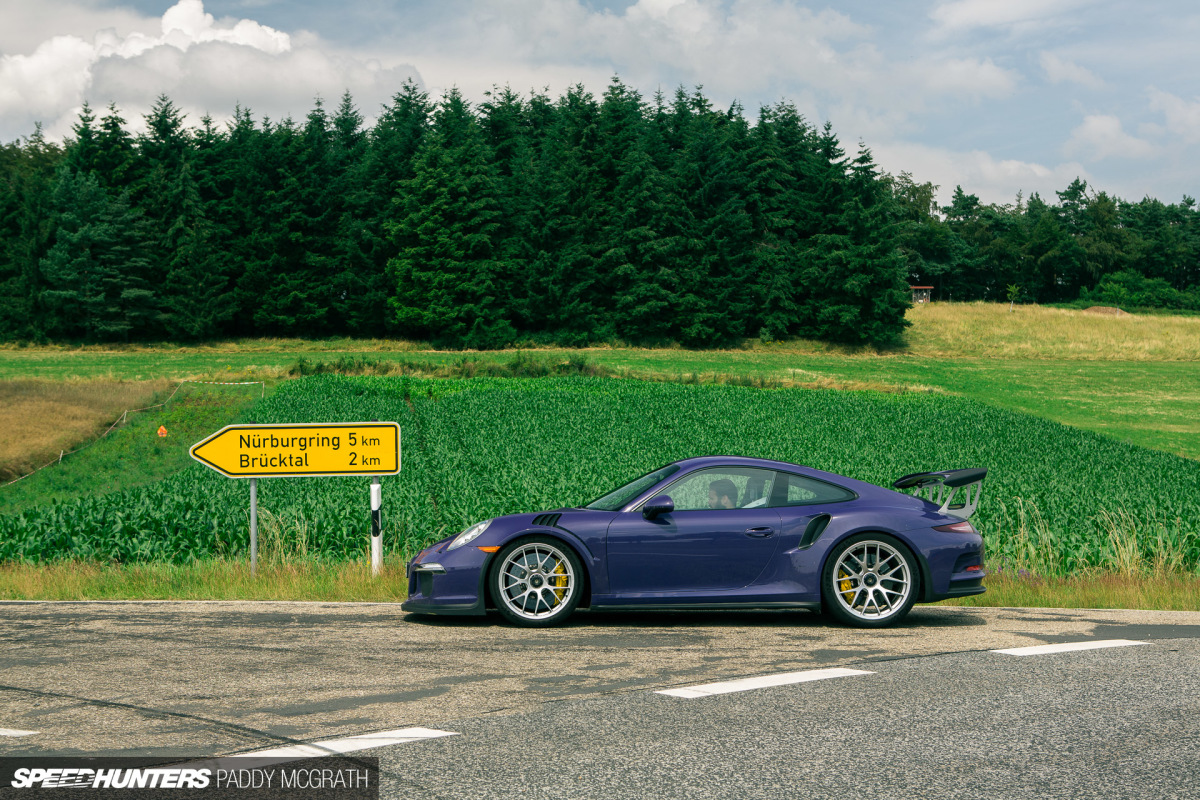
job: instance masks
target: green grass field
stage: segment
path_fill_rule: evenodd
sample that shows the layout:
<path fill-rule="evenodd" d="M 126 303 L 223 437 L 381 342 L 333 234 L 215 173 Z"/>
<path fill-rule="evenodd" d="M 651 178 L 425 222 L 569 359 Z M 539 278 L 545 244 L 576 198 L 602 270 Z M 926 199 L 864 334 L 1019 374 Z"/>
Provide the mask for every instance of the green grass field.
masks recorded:
<path fill-rule="evenodd" d="M 508 513 L 580 504 L 637 475 L 679 458 L 725 452 L 799 462 L 882 485 L 910 472 L 978 465 L 990 467 L 985 503 L 976 518 L 992 560 L 1046 575 L 1069 575 L 1099 568 L 1129 573 L 1200 569 L 1200 463 L 944 394 L 853 392 L 660 383 L 608 378 L 483 379 L 451 380 L 326 375 L 288 382 L 247 411 L 258 422 L 349 421 L 375 418 L 398 421 L 404 432 L 404 472 L 384 478 L 386 543 L 391 552 L 408 553 L 481 519 Z M 247 549 L 246 484 L 194 465 L 164 480 L 124 491 L 27 509 L 18 515 L 0 516 L 0 561 L 62 559 L 175 562 L 236 556 Z M 263 480 L 258 491 L 266 538 L 300 558 L 361 559 L 366 543 L 367 478 Z"/>
<path fill-rule="evenodd" d="M 838 388 L 910 388 L 943 392 L 1046 418 L 1148 447 L 1200 460 L 1200 317 L 1103 317 L 1070 310 L 1020 307 L 1011 315 L 1004 304 L 931 304 L 911 311 L 907 347 L 882 353 L 809 342 L 753 344 L 739 350 L 695 351 L 679 349 L 591 348 L 581 354 L 601 368 L 636 377 L 676 380 L 693 378 L 706 382 L 756 378 Z M 0 350 L 0 379 L 29 377 L 107 377 L 128 380 L 187 377 L 277 380 L 301 359 L 318 364 L 350 359 L 405 365 L 429 372 L 468 360 L 489 364 L 512 360 L 512 352 L 468 353 L 424 350 L 410 342 L 336 340 L 324 341 L 255 340 L 198 347 L 10 347 Z M 580 356 L 580 351 L 548 348 L 536 351 L 536 357 L 558 362 Z"/>
<path fill-rule="evenodd" d="M 979 519 L 994 562 L 1034 571 L 1040 579 L 1003 581 L 981 603 L 1101 605 L 1107 579 L 1125 580 L 1112 596 L 1167 609 L 1194 596 L 1200 552 L 1200 318 L 1150 317 L 1108 318 L 1054 309 L 938 304 L 912 310 L 908 346 L 883 353 L 810 342 L 756 343 L 724 352 L 614 347 L 479 353 L 431 351 L 409 342 L 256 340 L 199 347 L 0 347 L 0 381 L 33 377 L 56 380 L 263 379 L 270 385 L 265 402 L 238 388 L 189 389 L 163 410 L 141 414 L 109 437 L 0 493 L 0 559 L 13 567 L 0 577 L 0 596 L 177 596 L 382 598 L 341 565 L 365 557 L 366 483 L 357 479 L 263 481 L 262 543 L 279 575 L 260 586 L 237 577 L 246 544 L 246 487 L 191 463 L 186 446 L 234 419 L 311 421 L 365 418 L 397 419 L 405 430 L 405 473 L 384 480 L 389 558 L 398 563 L 415 548 L 484 516 L 582 501 L 637 472 L 686 455 L 730 451 L 794 460 L 883 484 L 905 471 L 980 463 L 992 468 Z M 536 375 L 557 370 L 650 380 L 427 380 L 419 376 Z M 329 368 L 404 377 L 289 379 Z M 55 574 L 19 562 L 56 559 Z M 561 452 L 582 452 L 575 466 L 554 460 Z M 103 567 L 114 559 L 143 566 Z M 164 440 L 153 433 L 161 423 L 170 431 Z"/>

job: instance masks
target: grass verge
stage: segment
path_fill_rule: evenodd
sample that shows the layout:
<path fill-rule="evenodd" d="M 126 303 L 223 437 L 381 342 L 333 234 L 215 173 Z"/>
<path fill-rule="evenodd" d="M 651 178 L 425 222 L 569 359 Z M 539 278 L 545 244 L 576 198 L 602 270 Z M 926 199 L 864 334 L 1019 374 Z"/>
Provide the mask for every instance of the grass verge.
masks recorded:
<path fill-rule="evenodd" d="M 105 565 L 73 561 L 40 565 L 0 564 L 0 600 L 253 600 L 401 602 L 408 595 L 402 556 L 386 556 L 379 579 L 371 577 L 366 563 L 310 561 L 260 564 L 257 576 L 251 578 L 247 562 L 218 559 L 182 564 Z M 1136 576 L 1109 574 L 1092 574 L 1063 578 L 1049 578 L 1001 573 L 988 577 L 986 594 L 940 603 L 953 606 L 1175 610 L 1193 611 L 1200 607 L 1200 576 L 1179 574 Z"/>
<path fill-rule="evenodd" d="M 1197 611 L 1200 607 L 1200 576 L 1174 573 L 1158 575 L 1084 574 L 1067 577 L 1046 577 L 1002 573 L 989 576 L 985 581 L 988 592 L 973 597 L 944 601 L 943 605 L 986 607 L 1084 608 Z"/>
<path fill-rule="evenodd" d="M 257 576 L 251 576 L 248 561 L 216 559 L 182 564 L 153 563 L 129 565 L 108 565 L 74 561 L 37 565 L 14 563 L 0 565 L 0 600 L 278 600 L 399 602 L 408 596 L 403 560 L 398 556 L 385 558 L 380 577 L 373 579 L 366 563 L 316 561 L 260 564 Z"/>

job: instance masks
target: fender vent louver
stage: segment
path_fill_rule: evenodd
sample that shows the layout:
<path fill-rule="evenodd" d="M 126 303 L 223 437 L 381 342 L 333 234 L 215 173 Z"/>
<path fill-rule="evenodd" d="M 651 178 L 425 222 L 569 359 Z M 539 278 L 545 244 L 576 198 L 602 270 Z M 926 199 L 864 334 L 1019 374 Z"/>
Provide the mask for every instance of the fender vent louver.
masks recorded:
<path fill-rule="evenodd" d="M 831 519 L 831 515 L 827 514 L 820 514 L 815 516 L 809 521 L 798 545 L 798 549 L 804 549 L 810 547 L 824 531 Z"/>
<path fill-rule="evenodd" d="M 549 527 L 557 527 L 557 524 L 562 514 L 550 513 L 539 515 L 532 520 L 534 525 Z"/>

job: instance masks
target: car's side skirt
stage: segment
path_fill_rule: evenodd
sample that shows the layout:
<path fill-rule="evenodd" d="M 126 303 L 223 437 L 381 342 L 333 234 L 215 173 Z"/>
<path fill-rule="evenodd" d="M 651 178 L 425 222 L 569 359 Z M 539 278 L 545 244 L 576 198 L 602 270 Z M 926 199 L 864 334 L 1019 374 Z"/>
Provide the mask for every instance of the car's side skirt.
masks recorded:
<path fill-rule="evenodd" d="M 821 606 L 819 602 L 722 602 L 672 603 L 656 603 L 652 604 L 638 603 L 621 603 L 597 602 L 593 599 L 590 610 L 614 610 L 628 611 L 639 610 L 767 610 L 790 609 L 820 610 Z"/>

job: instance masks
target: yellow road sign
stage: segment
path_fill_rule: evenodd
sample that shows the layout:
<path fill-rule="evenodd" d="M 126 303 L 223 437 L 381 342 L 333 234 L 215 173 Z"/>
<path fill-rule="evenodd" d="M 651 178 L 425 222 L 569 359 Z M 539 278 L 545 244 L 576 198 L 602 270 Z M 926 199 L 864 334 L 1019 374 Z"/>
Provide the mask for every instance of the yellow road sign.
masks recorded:
<path fill-rule="evenodd" d="M 394 422 L 363 422 L 359 423 L 257 424 L 229 425 L 192 446 L 189 452 L 193 458 L 228 477 L 296 477 L 397 474 L 400 470 L 400 426 Z"/>

